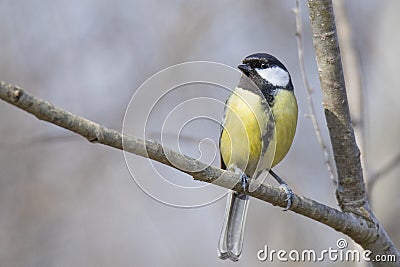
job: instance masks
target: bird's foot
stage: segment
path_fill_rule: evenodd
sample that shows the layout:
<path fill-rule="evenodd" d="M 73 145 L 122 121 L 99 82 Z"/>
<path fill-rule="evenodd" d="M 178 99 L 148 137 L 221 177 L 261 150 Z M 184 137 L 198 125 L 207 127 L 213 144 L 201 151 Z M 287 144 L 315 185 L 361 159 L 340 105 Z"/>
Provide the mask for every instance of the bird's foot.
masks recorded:
<path fill-rule="evenodd" d="M 241 183 L 244 193 L 246 190 L 246 188 L 248 188 L 249 179 L 248 177 L 240 168 L 236 167 L 235 169 L 234 167 L 234 172 L 239 175 L 240 175 L 241 179 Z"/>
<path fill-rule="evenodd" d="M 287 203 L 286 208 L 285 206 L 284 211 L 289 210 L 292 204 L 292 202 L 294 195 L 293 191 L 290 188 L 284 180 L 279 177 L 276 173 L 271 170 L 269 170 L 270 173 L 279 184 L 282 191 L 283 190 L 286 194 L 286 199 L 285 199 Z"/>
<path fill-rule="evenodd" d="M 242 171 L 241 178 L 241 182 L 243 190 L 244 191 L 246 191 L 246 189 L 248 186 L 248 184 L 249 180 L 247 175 L 243 172 Z"/>
<path fill-rule="evenodd" d="M 284 207 L 284 211 L 289 210 L 292 204 L 292 199 L 293 201 L 294 194 L 290 187 L 285 183 L 280 185 L 280 189 L 284 191 L 285 192 L 287 197 L 286 198 L 286 204 L 287 202 L 285 209 Z"/>

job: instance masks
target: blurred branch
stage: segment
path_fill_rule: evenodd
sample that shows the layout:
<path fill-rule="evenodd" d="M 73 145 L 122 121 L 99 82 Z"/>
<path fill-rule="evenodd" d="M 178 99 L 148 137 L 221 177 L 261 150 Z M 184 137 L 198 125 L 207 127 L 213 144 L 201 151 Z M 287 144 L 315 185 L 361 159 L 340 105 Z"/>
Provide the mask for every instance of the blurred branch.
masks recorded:
<path fill-rule="evenodd" d="M 397 155 L 392 158 L 392 160 L 379 170 L 370 176 L 367 182 L 367 186 L 369 193 L 370 194 L 374 185 L 375 185 L 376 181 L 380 178 L 384 176 L 394 169 L 394 168 L 399 166 L 400 164 L 400 153 L 397 154 Z"/>
<path fill-rule="evenodd" d="M 49 135 L 35 136 L 28 139 L 13 141 L 5 143 L 0 143 L 0 148 L 11 149 L 26 149 L 26 148 L 38 145 L 40 146 L 47 143 L 57 143 L 67 141 L 76 141 L 76 137 L 71 134 L 68 135 L 66 134 L 62 135 Z"/>
<path fill-rule="evenodd" d="M 355 210 L 364 206 L 367 202 L 367 198 L 360 160 L 360 153 L 355 140 L 353 128 L 351 122 L 340 55 L 332 5 L 331 0 L 315 1 L 309 0 L 309 10 L 313 36 L 313 41 L 315 49 L 322 92 L 324 110 L 328 127 L 337 169 L 338 177 L 337 196 L 339 204 L 344 211 L 354 212 Z"/>
<path fill-rule="evenodd" d="M 337 34 L 333 9 L 331 0 L 308 0 L 309 13 L 313 37 L 313 42 L 315 50 L 322 93 L 326 120 L 330 135 L 338 177 L 338 181 L 336 192 L 338 203 L 342 210 L 347 214 L 353 214 L 358 217 L 366 218 L 379 233 L 375 238 L 366 242 L 359 243 L 364 249 L 368 249 L 372 251 L 374 255 L 396 255 L 397 262 L 393 263 L 376 262 L 372 262 L 374 266 L 400 266 L 400 254 L 389 237 L 386 232 L 376 219 L 370 208 L 367 196 L 360 159 L 360 152 L 357 146 L 351 121 L 347 98 L 344 78 Z"/>
<path fill-rule="evenodd" d="M 0 87 L 0 98 L 9 103 L 32 114 L 41 120 L 57 125 L 82 136 L 92 143 L 99 143 L 157 161 L 191 175 L 194 179 L 232 189 L 244 193 L 240 182 L 241 177 L 232 172 L 209 166 L 190 157 L 178 153 L 153 141 L 149 141 L 125 135 L 96 123 L 58 108 L 43 100 L 33 96 L 16 86 L 1 82 Z M 373 242 L 385 235 L 382 228 L 378 230 L 370 220 L 332 208 L 313 200 L 294 194 L 293 203 L 290 209 L 294 212 L 329 226 L 347 235 L 360 244 Z M 286 207 L 286 193 L 279 188 L 263 183 L 256 191 L 245 193 L 276 206 Z M 171 163 L 171 159 L 178 165 Z"/>
<path fill-rule="evenodd" d="M 359 58 L 358 54 L 355 49 L 352 29 L 348 17 L 344 0 L 336 0 L 334 3 L 334 9 L 336 14 L 337 28 L 338 30 L 339 44 L 342 55 L 344 75 L 346 87 L 350 104 L 350 112 L 353 124 L 356 139 L 360 149 L 362 165 L 366 168 L 366 159 L 364 151 L 366 146 L 365 131 L 365 123 L 364 118 L 365 116 L 364 97 L 362 89 L 362 83 Z"/>
<path fill-rule="evenodd" d="M 327 169 L 331 179 L 336 186 L 337 182 L 335 175 L 334 168 L 330 160 L 330 155 L 327 147 L 322 137 L 320 128 L 318 122 L 316 118 L 314 105 L 312 99 L 313 90 L 310 85 L 307 76 L 305 69 L 304 56 L 304 48 L 302 38 L 303 33 L 301 17 L 299 2 L 299 0 L 296 0 L 296 7 L 293 11 L 295 15 L 296 21 L 296 35 L 297 39 L 298 55 L 300 66 L 301 73 L 306 91 L 306 97 L 309 109 L 309 116 L 308 116 L 311 120 L 318 142 L 323 152 Z"/>

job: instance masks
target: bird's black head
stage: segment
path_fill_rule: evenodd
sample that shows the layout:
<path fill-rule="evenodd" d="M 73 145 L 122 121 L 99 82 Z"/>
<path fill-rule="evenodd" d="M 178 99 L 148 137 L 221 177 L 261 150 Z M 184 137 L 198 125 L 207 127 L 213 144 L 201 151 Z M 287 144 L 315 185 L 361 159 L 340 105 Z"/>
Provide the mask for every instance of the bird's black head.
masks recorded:
<path fill-rule="evenodd" d="M 237 67 L 242 71 L 244 75 L 251 79 L 263 93 L 265 96 L 265 93 L 273 93 L 276 89 L 280 89 L 293 90 L 293 86 L 291 80 L 290 74 L 284 65 L 275 57 L 269 54 L 265 53 L 258 53 L 247 56 L 243 61 L 243 63 Z"/>
<path fill-rule="evenodd" d="M 287 71 L 286 67 L 275 57 L 269 54 L 265 53 L 257 53 L 248 56 L 243 60 L 243 64 L 239 65 L 239 69 L 243 70 L 242 69 L 242 67 L 246 66 L 251 68 L 252 69 L 257 69 L 255 68 L 261 69 L 265 69 L 275 67 L 279 67 L 284 70 Z"/>

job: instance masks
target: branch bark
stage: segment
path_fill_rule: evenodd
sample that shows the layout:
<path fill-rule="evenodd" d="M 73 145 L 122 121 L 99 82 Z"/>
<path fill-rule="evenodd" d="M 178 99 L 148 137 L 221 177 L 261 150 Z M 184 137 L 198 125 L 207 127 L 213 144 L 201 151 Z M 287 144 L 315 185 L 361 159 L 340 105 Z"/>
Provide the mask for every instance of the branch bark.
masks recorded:
<path fill-rule="evenodd" d="M 383 228 L 379 223 L 372 212 L 368 202 L 361 164 L 360 157 L 360 153 L 356 142 L 350 116 L 340 53 L 334 16 L 333 8 L 331 0 L 308 0 L 308 5 L 313 37 L 313 42 L 315 49 L 319 75 L 323 98 L 323 104 L 337 169 L 338 179 L 336 194 L 339 205 L 345 213 L 354 215 L 365 219 L 370 222 L 379 234 L 375 238 L 368 241 L 359 243 L 364 249 L 369 249 L 375 254 L 396 254 L 397 260 L 392 266 L 400 266 L 399 257 L 399 253 Z M 389 263 L 373 262 L 374 266 L 391 266 Z"/>

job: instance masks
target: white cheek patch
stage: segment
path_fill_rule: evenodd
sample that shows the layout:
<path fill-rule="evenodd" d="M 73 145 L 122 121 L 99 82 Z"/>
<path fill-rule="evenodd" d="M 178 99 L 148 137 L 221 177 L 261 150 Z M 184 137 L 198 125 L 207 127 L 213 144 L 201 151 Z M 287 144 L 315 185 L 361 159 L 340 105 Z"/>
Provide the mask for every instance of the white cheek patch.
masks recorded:
<path fill-rule="evenodd" d="M 275 86 L 280 86 L 284 87 L 288 85 L 289 81 L 289 76 L 288 72 L 279 67 L 273 67 L 269 68 L 263 69 L 256 68 L 257 73 L 264 79 L 270 83 Z"/>

